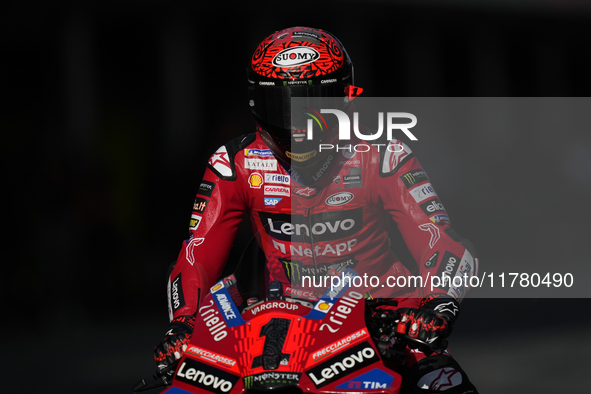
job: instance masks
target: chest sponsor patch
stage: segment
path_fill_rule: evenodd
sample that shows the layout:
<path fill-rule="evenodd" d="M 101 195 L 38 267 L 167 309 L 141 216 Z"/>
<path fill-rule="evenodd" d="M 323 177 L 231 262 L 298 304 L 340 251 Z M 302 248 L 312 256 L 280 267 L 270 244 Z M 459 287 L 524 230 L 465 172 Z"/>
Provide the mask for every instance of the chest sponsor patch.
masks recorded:
<path fill-rule="evenodd" d="M 259 149 L 244 149 L 244 155 L 246 156 L 265 157 L 273 157 L 271 150 L 267 149 L 263 150 Z"/>
<path fill-rule="evenodd" d="M 260 189 L 263 183 L 263 179 L 261 174 L 257 173 L 252 173 L 249 177 L 248 182 L 251 188 Z"/>
<path fill-rule="evenodd" d="M 278 174 L 269 173 L 265 173 L 265 180 L 264 178 L 265 183 L 276 184 L 290 185 L 290 178 L 288 175 Z"/>
<path fill-rule="evenodd" d="M 272 185 L 265 185 L 264 188 L 264 194 L 267 195 L 274 195 L 290 197 L 290 189 L 289 187 Z"/>
<path fill-rule="evenodd" d="M 331 184 L 331 190 L 341 189 L 348 189 L 359 188 L 363 187 L 362 177 L 361 172 L 361 168 L 357 167 L 352 168 L 346 168 L 341 170 L 338 175 L 334 178 Z"/>
<path fill-rule="evenodd" d="M 283 198 L 264 198 L 264 205 L 269 207 L 273 207 L 277 205 L 282 199 Z"/>
<path fill-rule="evenodd" d="M 340 206 L 346 204 L 354 199 L 354 195 L 352 193 L 348 192 L 339 192 L 341 193 L 336 193 L 328 197 L 325 201 L 326 204 L 332 206 Z"/>
<path fill-rule="evenodd" d="M 277 171 L 277 161 L 274 159 L 267 159 L 249 158 L 245 158 L 244 165 L 246 169 L 260 170 Z"/>
<path fill-rule="evenodd" d="M 316 195 L 317 191 L 317 189 L 309 187 L 295 187 L 293 191 L 295 195 L 296 194 L 305 198 L 310 198 Z"/>
<path fill-rule="evenodd" d="M 315 276 L 319 277 L 328 275 L 331 270 L 337 270 L 341 271 L 347 268 L 353 268 L 357 265 L 358 260 L 351 258 L 335 263 L 318 263 L 314 265 L 305 264 L 298 259 L 292 260 L 283 258 L 279 258 L 278 261 L 281 262 L 286 278 L 293 284 L 301 285 L 304 276 L 314 277 Z"/>
<path fill-rule="evenodd" d="M 259 216 L 263 225 L 270 236 L 276 239 L 289 242 L 310 242 L 312 237 L 315 242 L 338 240 L 352 236 L 362 229 L 363 225 L 362 207 L 353 209 L 318 213 L 309 216 L 284 214 L 259 211 Z"/>

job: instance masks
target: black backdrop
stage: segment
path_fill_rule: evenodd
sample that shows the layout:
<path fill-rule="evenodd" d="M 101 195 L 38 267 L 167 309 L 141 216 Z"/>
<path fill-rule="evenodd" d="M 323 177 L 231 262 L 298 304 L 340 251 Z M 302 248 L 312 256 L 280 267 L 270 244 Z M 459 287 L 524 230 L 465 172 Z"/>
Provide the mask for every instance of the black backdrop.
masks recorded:
<path fill-rule="evenodd" d="M 1 115 L 5 229 L 3 238 L 2 311 L 2 381 L 14 392 L 127 392 L 136 380 L 153 372 L 151 349 L 166 329 L 165 272 L 186 236 L 192 202 L 208 156 L 226 140 L 254 129 L 245 98 L 245 63 L 258 42 L 269 33 L 288 26 L 301 25 L 323 28 L 336 34 L 345 45 L 356 66 L 356 83 L 370 96 L 588 96 L 591 89 L 590 8 L 582 2 L 481 2 L 479 6 L 463 1 L 448 2 L 322 1 L 305 3 L 245 2 L 210 5 L 156 1 L 96 2 L 17 2 L 0 14 L 4 102 Z M 591 349 L 585 337 L 587 300 L 468 300 L 454 336 L 460 359 L 483 392 L 550 392 L 583 379 L 585 362 L 572 358 Z M 559 221 L 528 221 L 521 203 L 515 204 L 493 173 L 510 172 L 539 153 L 529 145 L 536 135 L 520 135 L 504 161 L 496 163 L 494 154 L 477 158 L 466 139 L 448 135 L 454 154 L 423 160 L 461 233 L 466 234 L 480 250 L 483 263 L 526 250 L 559 261 L 562 255 L 588 262 L 584 245 L 590 234 L 585 222 L 586 207 Z M 562 150 L 551 166 L 580 171 L 568 186 L 582 203 L 591 195 L 591 169 L 588 130 L 582 130 L 574 137 L 578 144 Z M 528 215 L 545 215 L 563 203 L 561 188 L 545 188 L 544 197 L 528 199 Z M 466 171 L 465 183 L 445 188 L 449 171 Z M 549 181 L 538 168 L 533 186 L 538 187 Z M 242 244 L 249 236 L 246 225 L 236 241 Z"/>

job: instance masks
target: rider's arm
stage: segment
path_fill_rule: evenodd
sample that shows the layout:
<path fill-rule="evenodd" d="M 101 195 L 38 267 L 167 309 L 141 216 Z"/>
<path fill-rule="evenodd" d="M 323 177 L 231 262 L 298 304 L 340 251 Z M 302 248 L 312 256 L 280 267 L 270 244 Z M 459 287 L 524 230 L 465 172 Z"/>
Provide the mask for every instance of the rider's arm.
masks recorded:
<path fill-rule="evenodd" d="M 390 213 L 418 266 L 418 270 L 423 279 L 422 294 L 418 296 L 423 298 L 423 305 L 433 299 L 441 297 L 455 299 L 459 304 L 468 290 L 470 277 L 477 274 L 478 262 L 472 244 L 458 235 L 451 227 L 449 216 L 428 177 L 417 159 L 406 144 L 395 140 L 390 142 L 393 152 L 386 150 L 381 153 L 379 186 L 375 190 L 385 209 Z M 469 279 L 456 286 L 450 283 L 454 276 L 465 276 Z"/>
<path fill-rule="evenodd" d="M 168 303 L 170 319 L 195 314 L 200 298 L 204 297 L 206 292 L 219 278 L 225 265 L 239 225 L 246 207 L 243 183 L 238 177 L 234 161 L 234 156 L 246 141 L 234 140 L 218 149 L 211 157 L 197 193 L 190 222 L 190 237 L 182 243 L 182 247 L 168 280 Z"/>

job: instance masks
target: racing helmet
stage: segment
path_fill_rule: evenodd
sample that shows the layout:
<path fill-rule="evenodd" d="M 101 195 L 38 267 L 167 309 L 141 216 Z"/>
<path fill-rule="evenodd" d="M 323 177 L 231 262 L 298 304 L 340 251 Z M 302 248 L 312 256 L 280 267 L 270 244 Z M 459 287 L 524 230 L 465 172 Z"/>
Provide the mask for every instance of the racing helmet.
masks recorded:
<path fill-rule="evenodd" d="M 292 27 L 274 33 L 265 38 L 257 47 L 247 67 L 247 75 L 249 103 L 252 113 L 258 124 L 258 132 L 277 158 L 298 171 L 310 170 L 326 162 L 327 153 L 319 152 L 319 143 L 334 143 L 337 138 L 337 118 L 333 115 L 323 116 L 320 112 L 320 107 L 337 109 L 347 112 L 351 101 L 362 89 L 353 86 L 353 65 L 344 47 L 336 37 L 327 31 L 306 27 Z M 307 127 L 314 124 L 313 132 Z"/>

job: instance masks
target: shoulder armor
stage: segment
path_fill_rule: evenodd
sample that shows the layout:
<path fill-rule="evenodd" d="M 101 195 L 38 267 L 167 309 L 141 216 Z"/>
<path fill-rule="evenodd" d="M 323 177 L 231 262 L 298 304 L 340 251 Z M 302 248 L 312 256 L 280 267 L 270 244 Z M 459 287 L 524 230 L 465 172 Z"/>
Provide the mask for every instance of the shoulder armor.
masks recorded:
<path fill-rule="evenodd" d="M 387 177 L 395 174 L 401 166 L 413 156 L 412 150 L 407 145 L 401 141 L 396 139 L 386 140 L 383 146 L 380 147 L 380 154 L 379 173 L 381 177 Z"/>
<path fill-rule="evenodd" d="M 246 134 L 232 140 L 218 149 L 210 158 L 208 162 L 208 166 L 220 179 L 227 180 L 236 180 L 235 157 L 237 153 L 255 141 L 256 137 L 255 132 L 250 134 Z"/>

